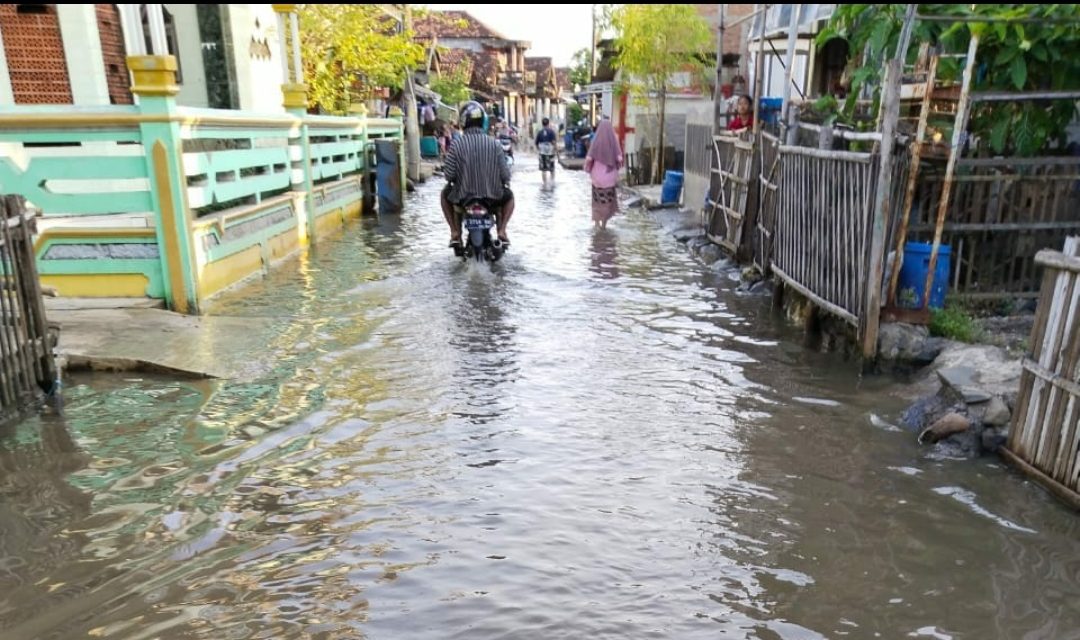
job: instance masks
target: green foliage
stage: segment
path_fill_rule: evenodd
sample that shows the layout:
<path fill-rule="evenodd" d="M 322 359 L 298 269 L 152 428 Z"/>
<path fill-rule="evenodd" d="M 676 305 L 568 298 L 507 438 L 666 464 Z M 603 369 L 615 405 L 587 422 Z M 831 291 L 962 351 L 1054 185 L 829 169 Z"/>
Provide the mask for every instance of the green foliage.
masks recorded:
<path fill-rule="evenodd" d="M 582 48 L 575 52 L 572 59 L 569 75 L 569 79 L 572 84 L 583 86 L 589 84 L 591 80 L 590 63 L 590 50 L 587 48 Z"/>
<path fill-rule="evenodd" d="M 812 105 L 812 111 L 822 118 L 823 126 L 832 126 L 838 118 L 840 106 L 835 96 L 829 95 L 824 95 L 816 100 Z"/>
<path fill-rule="evenodd" d="M 932 335 L 969 343 L 974 342 L 980 338 L 980 328 L 973 316 L 958 304 L 950 301 L 946 305 L 944 309 L 938 310 L 931 309 L 931 321 L 929 329 Z"/>
<path fill-rule="evenodd" d="M 444 73 L 434 77 L 430 83 L 430 89 L 440 95 L 444 103 L 455 106 L 470 99 L 472 94 L 469 85 L 469 78 L 462 67 L 451 73 Z"/>
<path fill-rule="evenodd" d="M 672 74 L 685 71 L 697 73 L 709 66 L 708 57 L 712 52 L 714 41 L 711 30 L 692 4 L 629 4 L 620 6 L 612 13 L 612 22 L 617 34 L 615 44 L 617 51 L 615 65 L 627 75 L 628 89 L 637 94 L 662 91 L 666 88 Z"/>
<path fill-rule="evenodd" d="M 567 116 L 567 126 L 575 125 L 585 118 L 585 113 L 583 107 L 575 101 L 569 103 L 566 110 Z"/>
<path fill-rule="evenodd" d="M 974 16 L 996 18 L 993 22 L 915 21 L 907 62 L 914 62 L 921 41 L 940 46 L 945 53 L 966 53 L 973 32 L 980 38 L 973 84 L 974 91 L 1025 91 L 1080 89 L 1080 4 L 920 4 L 919 14 L 939 16 Z M 848 41 L 852 51 L 865 54 L 852 60 L 850 92 L 842 114 L 849 119 L 854 113 L 855 102 L 864 87 L 872 87 L 876 107 L 885 60 L 896 54 L 906 6 L 902 4 L 841 4 L 817 39 L 819 46 L 838 36 Z M 1076 101 L 1031 101 L 980 103 L 972 112 L 969 130 L 995 153 L 1038 154 L 1051 144 L 1064 145 L 1066 128 L 1076 115 Z M 940 80 L 959 80 L 962 72 L 962 59 L 942 58 L 937 72 Z M 1040 22 L 1014 22 L 1020 19 L 1034 19 Z"/>
<path fill-rule="evenodd" d="M 412 33 L 399 33 L 397 22 L 375 4 L 307 4 L 300 7 L 301 49 L 304 67 L 304 78 L 309 87 L 309 101 L 329 113 L 345 113 L 353 100 L 369 98 L 375 90 L 385 87 L 401 88 L 408 71 L 421 65 L 424 59 L 424 47 L 412 41 Z"/>

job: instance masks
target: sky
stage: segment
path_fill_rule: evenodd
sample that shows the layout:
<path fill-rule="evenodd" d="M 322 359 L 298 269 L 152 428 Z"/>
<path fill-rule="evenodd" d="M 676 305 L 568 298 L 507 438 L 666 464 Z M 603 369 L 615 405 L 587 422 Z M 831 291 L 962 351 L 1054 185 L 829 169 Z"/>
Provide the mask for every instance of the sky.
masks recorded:
<path fill-rule="evenodd" d="M 574 51 L 590 46 L 591 28 L 591 4 L 427 4 L 429 8 L 439 10 L 464 10 L 508 38 L 530 41 L 532 45 L 526 56 L 552 57 L 555 66 L 569 66 Z"/>

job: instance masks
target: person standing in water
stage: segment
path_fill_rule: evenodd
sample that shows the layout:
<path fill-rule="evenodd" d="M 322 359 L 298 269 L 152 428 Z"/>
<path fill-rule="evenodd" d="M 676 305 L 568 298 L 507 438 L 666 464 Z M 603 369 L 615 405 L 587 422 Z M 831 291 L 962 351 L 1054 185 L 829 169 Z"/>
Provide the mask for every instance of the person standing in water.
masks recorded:
<path fill-rule="evenodd" d="M 618 208 L 617 187 L 619 172 L 623 165 L 623 156 L 611 122 L 605 119 L 598 124 L 593 140 L 589 148 L 584 169 L 590 175 L 592 186 L 592 217 L 595 227 L 606 228 L 608 222 L 615 214 Z"/>

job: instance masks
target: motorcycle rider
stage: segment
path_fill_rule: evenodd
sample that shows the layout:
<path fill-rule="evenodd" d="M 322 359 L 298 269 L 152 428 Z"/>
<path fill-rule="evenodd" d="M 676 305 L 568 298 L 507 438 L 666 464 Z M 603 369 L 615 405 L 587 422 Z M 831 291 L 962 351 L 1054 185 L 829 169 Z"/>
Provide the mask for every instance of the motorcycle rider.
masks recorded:
<path fill-rule="evenodd" d="M 469 102 L 461 108 L 460 120 L 463 133 L 460 139 L 452 145 L 443 165 L 443 172 L 448 182 L 442 191 L 440 201 L 444 216 L 451 230 L 450 248 L 461 249 L 462 220 L 455 210 L 455 205 L 462 205 L 473 199 L 484 199 L 489 205 L 496 216 L 498 238 L 504 244 L 510 244 L 505 228 L 514 211 L 515 200 L 509 186 L 511 175 L 510 168 L 500 143 L 485 134 L 486 116 L 481 105 L 475 102 Z"/>
<path fill-rule="evenodd" d="M 557 135 L 554 129 L 551 127 L 549 118 L 546 117 L 542 119 L 542 128 L 537 134 L 535 141 L 538 149 L 540 149 L 543 143 L 549 143 L 553 150 L 557 150 Z M 555 155 L 547 156 L 541 153 L 540 156 L 540 170 L 542 174 L 542 179 L 546 184 L 547 180 L 547 172 L 550 172 L 552 180 L 554 180 L 555 166 Z"/>

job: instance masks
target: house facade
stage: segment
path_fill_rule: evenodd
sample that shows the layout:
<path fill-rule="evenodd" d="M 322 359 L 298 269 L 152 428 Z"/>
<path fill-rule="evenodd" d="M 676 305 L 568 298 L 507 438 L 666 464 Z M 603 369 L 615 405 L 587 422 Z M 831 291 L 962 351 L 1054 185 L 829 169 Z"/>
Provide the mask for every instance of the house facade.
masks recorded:
<path fill-rule="evenodd" d="M 41 104 L 65 104 L 88 106 L 134 103 L 125 59 L 135 48 L 132 38 L 140 37 L 122 16 L 121 5 L 103 4 L 0 4 L 0 105 Z M 149 33 L 150 16 L 160 9 L 165 49 L 177 59 L 177 103 L 182 106 L 247 110 L 272 113 L 284 113 L 279 88 L 284 82 L 275 13 L 271 4 L 165 4 L 157 5 L 122 5 L 132 7 L 131 20 L 140 22 L 142 33 Z"/>
<path fill-rule="evenodd" d="M 506 37 L 464 11 L 432 11 L 415 20 L 414 30 L 418 38 L 437 38 L 438 46 L 449 49 L 467 51 L 473 59 L 472 81 L 470 85 L 477 99 L 494 106 L 500 115 L 519 126 L 525 125 L 531 119 L 531 103 L 526 84 L 527 77 L 525 55 L 530 46 L 529 42 Z"/>

